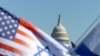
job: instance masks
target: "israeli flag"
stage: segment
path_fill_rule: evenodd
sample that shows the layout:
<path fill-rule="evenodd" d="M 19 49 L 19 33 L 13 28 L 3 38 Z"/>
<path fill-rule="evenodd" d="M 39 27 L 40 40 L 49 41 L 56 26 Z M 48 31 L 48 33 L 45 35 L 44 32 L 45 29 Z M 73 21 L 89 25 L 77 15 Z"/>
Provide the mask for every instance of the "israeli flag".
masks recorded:
<path fill-rule="evenodd" d="M 93 29 L 85 38 L 79 45 L 76 49 L 75 51 L 78 55 L 85 56 L 100 56 L 100 23 L 98 23 Z"/>

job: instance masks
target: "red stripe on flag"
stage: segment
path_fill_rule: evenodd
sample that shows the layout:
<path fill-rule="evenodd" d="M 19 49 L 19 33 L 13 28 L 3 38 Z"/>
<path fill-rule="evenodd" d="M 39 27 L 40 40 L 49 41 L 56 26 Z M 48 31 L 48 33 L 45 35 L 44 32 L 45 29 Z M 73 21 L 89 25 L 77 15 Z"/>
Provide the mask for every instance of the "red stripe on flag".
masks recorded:
<path fill-rule="evenodd" d="M 31 48 L 30 47 L 30 45 L 24 41 L 23 41 L 19 39 L 15 38 L 14 41 L 19 44 L 24 46 L 25 47 Z"/>
<path fill-rule="evenodd" d="M 26 20 L 22 18 L 20 20 L 20 24 L 24 26 L 26 28 L 33 32 L 34 35 L 41 38 L 42 40 L 45 36 L 46 37 L 41 30 L 34 25 L 29 22 Z"/>
<path fill-rule="evenodd" d="M 35 41 L 32 36 L 28 35 L 29 33 L 26 32 L 26 33 L 19 29 L 18 32 L 20 34 L 33 41 Z"/>
<path fill-rule="evenodd" d="M 22 18 L 20 20 L 20 24 L 24 26 L 26 28 L 33 32 L 38 33 L 35 29 L 36 29 L 36 27 L 26 20 Z"/>
<path fill-rule="evenodd" d="M 2 43 L 0 43 L 0 48 L 7 50 L 11 52 L 16 53 L 22 56 L 24 56 L 22 54 L 24 53 L 20 50 L 10 46 L 6 45 Z"/>
<path fill-rule="evenodd" d="M 41 35 L 43 34 L 39 33 L 39 30 L 38 32 L 37 27 L 26 20 L 22 18 L 20 20 L 20 24 L 24 26 L 26 28 L 33 32 L 35 34 Z"/>

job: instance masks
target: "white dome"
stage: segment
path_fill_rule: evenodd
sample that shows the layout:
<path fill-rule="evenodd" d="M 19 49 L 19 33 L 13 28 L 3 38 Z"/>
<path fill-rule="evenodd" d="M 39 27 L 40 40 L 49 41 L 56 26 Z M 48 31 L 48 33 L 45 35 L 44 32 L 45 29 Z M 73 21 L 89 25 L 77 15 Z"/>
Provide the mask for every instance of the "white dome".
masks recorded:
<path fill-rule="evenodd" d="M 51 34 L 53 38 L 58 39 L 56 40 L 60 41 L 65 44 L 69 44 L 69 40 L 66 29 L 61 23 L 60 15 L 59 14 L 58 23 L 54 28 L 52 34 Z"/>
<path fill-rule="evenodd" d="M 68 38 L 67 34 L 66 29 L 61 23 L 60 17 L 58 20 L 58 24 L 54 27 L 52 34 L 53 37 L 56 38 L 61 37 L 60 40 L 62 38 L 67 39 L 68 39 L 67 36 Z M 64 37 L 65 37 L 66 38 L 64 38 Z"/>
<path fill-rule="evenodd" d="M 66 28 L 60 23 L 60 25 L 55 26 L 54 30 L 52 31 L 55 32 L 66 32 Z"/>

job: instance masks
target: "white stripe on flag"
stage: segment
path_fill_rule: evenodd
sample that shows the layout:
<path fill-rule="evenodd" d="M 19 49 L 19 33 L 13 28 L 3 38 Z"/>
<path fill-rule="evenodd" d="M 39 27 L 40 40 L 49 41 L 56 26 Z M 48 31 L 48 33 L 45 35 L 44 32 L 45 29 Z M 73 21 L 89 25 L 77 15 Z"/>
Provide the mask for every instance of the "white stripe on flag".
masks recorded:
<path fill-rule="evenodd" d="M 0 54 L 2 54 L 6 56 L 6 55 L 9 56 L 20 56 L 20 55 L 13 52 L 11 52 L 5 49 L 0 48 Z"/>
<path fill-rule="evenodd" d="M 25 40 L 26 42 L 27 40 L 28 44 L 29 42 L 32 43 L 36 42 L 34 43 L 38 45 L 43 48 L 44 48 L 44 47 L 34 34 L 35 33 L 31 33 L 33 32 L 27 29 L 21 25 L 19 25 L 19 29 L 23 31 L 25 33 L 31 36 L 34 40 L 33 42 L 30 40 L 26 38 L 26 40 L 25 37 L 27 36 L 22 36 L 21 34 L 19 35 L 23 38 L 17 37 L 18 38 L 19 38 L 23 40 L 24 38 Z M 17 36 L 17 35 L 16 34 L 16 36 Z"/>
<path fill-rule="evenodd" d="M 9 40 L 2 38 L 0 38 L 0 43 L 2 43 L 6 45 L 10 46 L 22 51 L 22 53 L 26 56 L 27 53 L 29 56 L 33 54 L 33 52 L 29 49 L 21 45 Z"/>
<path fill-rule="evenodd" d="M 19 25 L 19 28 L 17 29 L 19 29 L 31 36 L 33 36 L 33 35 L 32 31 L 29 30 L 21 25 Z"/>
<path fill-rule="evenodd" d="M 26 36 L 24 36 L 18 33 L 16 33 L 16 38 L 17 38 L 25 42 L 30 45 L 32 45 L 33 48 L 33 45 L 36 45 L 36 42 L 34 41 L 32 41 L 26 38 Z"/>

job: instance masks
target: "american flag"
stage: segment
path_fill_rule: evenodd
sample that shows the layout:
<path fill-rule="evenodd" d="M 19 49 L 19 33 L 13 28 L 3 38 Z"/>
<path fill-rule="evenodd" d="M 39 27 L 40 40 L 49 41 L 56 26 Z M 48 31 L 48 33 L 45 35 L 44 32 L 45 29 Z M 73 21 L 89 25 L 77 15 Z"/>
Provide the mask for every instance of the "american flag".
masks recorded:
<path fill-rule="evenodd" d="M 22 24 L 20 23 L 23 22 L 23 21 L 19 19 L 7 11 L 2 8 L 0 8 L 0 56 L 32 56 L 38 52 L 37 47 L 37 46 L 41 46 L 39 47 L 44 48 L 42 44 L 39 42 L 34 34 Z"/>
<path fill-rule="evenodd" d="M 29 22 L 28 21 L 21 18 L 20 19 L 15 16 L 4 9 L 0 7 L 0 56 L 65 56 L 65 54 L 69 52 L 69 50 L 60 44 L 55 40 L 41 30 L 34 25 Z"/>

